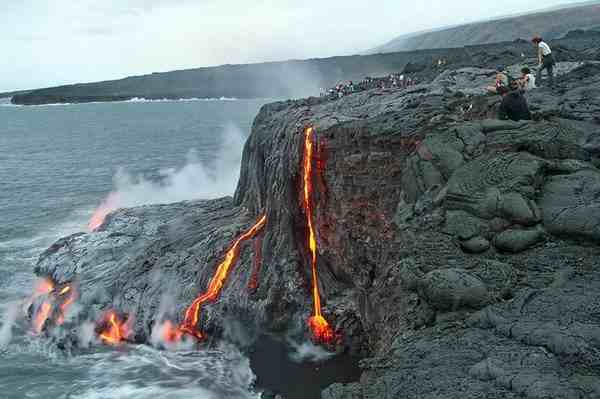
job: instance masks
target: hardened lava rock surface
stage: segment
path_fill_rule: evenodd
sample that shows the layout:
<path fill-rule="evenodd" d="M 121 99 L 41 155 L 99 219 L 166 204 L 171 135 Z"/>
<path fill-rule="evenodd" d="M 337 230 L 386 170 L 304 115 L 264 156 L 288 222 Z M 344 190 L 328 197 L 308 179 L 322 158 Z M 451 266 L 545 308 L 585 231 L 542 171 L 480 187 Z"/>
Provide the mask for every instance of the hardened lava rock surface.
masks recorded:
<path fill-rule="evenodd" d="M 499 53 L 487 54 L 483 45 L 472 65 L 424 70 L 422 83 L 406 89 L 371 89 L 335 100 L 315 98 L 266 104 L 257 115 L 243 154 L 239 185 L 233 198 L 124 209 L 111 214 L 98 232 L 74 235 L 58 241 L 41 256 L 35 272 L 60 281 L 78 280 L 85 312 L 113 307 L 136 316 L 136 336 L 145 341 L 155 321 L 166 316 L 178 322 L 186 305 L 204 289 L 231 242 L 263 214 L 269 219 L 260 236 L 246 243 L 218 301 L 203 310 L 202 328 L 214 334 L 225 328 L 227 318 L 242 320 L 247 326 L 277 331 L 304 328 L 311 311 L 310 272 L 305 219 L 299 199 L 303 135 L 306 126 L 314 126 L 316 151 L 314 190 L 315 227 L 317 234 L 319 280 L 325 317 L 343 333 L 345 346 L 364 355 L 361 379 L 351 384 L 335 384 L 324 390 L 321 398 L 600 398 L 600 104 L 600 69 L 594 51 L 573 41 L 573 47 L 560 49 L 568 58 L 558 64 L 557 88 L 543 87 L 526 94 L 534 115 L 533 121 L 513 122 L 496 120 L 494 110 L 500 98 L 483 94 L 481 88 L 492 81 Z M 257 245 L 261 256 L 255 289 L 247 290 L 253 277 Z M 507 45 L 507 58 L 514 60 L 520 57 Z"/>

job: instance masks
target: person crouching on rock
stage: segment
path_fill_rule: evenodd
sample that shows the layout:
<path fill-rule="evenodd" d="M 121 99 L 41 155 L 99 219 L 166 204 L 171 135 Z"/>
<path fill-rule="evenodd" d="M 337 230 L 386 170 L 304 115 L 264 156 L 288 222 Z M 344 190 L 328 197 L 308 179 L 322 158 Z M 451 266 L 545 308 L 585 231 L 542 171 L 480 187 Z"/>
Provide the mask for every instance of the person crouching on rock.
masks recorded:
<path fill-rule="evenodd" d="M 531 120 L 531 114 L 526 100 L 519 90 L 509 90 L 509 87 L 501 86 L 497 92 L 503 97 L 499 109 L 498 118 L 502 120 L 510 120 L 514 121 L 527 120 Z"/>
<path fill-rule="evenodd" d="M 529 91 L 536 88 L 536 77 L 532 74 L 530 69 L 527 67 L 525 67 L 521 69 L 522 76 L 521 77 L 518 81 L 519 86 L 522 91 Z"/>
<path fill-rule="evenodd" d="M 550 47 L 541 37 L 537 36 L 532 39 L 532 42 L 537 46 L 538 50 L 538 59 L 539 65 L 537 73 L 537 84 L 541 86 L 542 76 L 542 72 L 545 68 L 548 73 L 549 85 L 551 88 L 554 84 L 553 70 L 555 63 L 554 56 Z"/>
<path fill-rule="evenodd" d="M 495 82 L 494 86 L 488 86 L 486 90 L 490 93 L 498 93 L 498 89 L 501 87 L 508 87 L 508 77 L 504 71 L 504 69 L 502 66 L 498 66 L 496 70 L 496 75 Z"/>

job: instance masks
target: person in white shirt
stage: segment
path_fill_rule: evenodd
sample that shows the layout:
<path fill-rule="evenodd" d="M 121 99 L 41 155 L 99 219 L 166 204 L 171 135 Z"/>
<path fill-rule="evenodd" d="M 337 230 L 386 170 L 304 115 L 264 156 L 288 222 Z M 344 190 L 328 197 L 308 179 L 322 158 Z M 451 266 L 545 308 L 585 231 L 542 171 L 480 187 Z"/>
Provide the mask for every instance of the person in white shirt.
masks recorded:
<path fill-rule="evenodd" d="M 528 91 L 536 88 L 536 77 L 533 75 L 528 67 L 525 67 L 521 69 L 522 76 L 519 80 L 519 85 L 522 91 Z"/>
<path fill-rule="evenodd" d="M 542 76 L 542 72 L 545 68 L 548 71 L 549 85 L 551 88 L 554 84 L 553 68 L 555 64 L 554 56 L 550 47 L 541 37 L 537 36 L 532 39 L 532 42 L 537 46 L 538 50 L 538 57 L 539 65 L 537 73 L 537 84 L 541 86 Z"/>

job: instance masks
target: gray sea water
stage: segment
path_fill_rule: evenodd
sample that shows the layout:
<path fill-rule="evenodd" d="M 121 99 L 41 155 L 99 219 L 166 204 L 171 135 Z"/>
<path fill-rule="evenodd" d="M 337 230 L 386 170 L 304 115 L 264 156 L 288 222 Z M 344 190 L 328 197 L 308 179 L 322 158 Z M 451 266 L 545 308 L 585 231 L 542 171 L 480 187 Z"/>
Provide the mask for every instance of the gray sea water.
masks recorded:
<path fill-rule="evenodd" d="M 125 346 L 117 349 L 97 346 L 77 355 L 68 355 L 43 339 L 31 334 L 29 325 L 16 304 L 30 295 L 34 279 L 32 268 L 40 252 L 62 236 L 84 230 L 92 212 L 111 191 L 120 191 L 125 206 L 218 196 L 232 192 L 235 187 L 243 142 L 249 133 L 251 123 L 263 101 L 130 102 L 24 107 L 11 106 L 5 101 L 0 103 L 0 398 L 99 398 L 233 398 L 256 397 L 250 388 L 255 378 L 247 358 L 234 347 L 226 346 L 204 351 L 176 352 L 161 351 L 147 346 Z"/>
<path fill-rule="evenodd" d="M 309 342 L 292 342 L 265 335 L 255 343 L 254 351 L 242 351 L 234 345 L 222 342 L 209 349 L 168 351 L 145 345 L 123 345 L 117 348 L 95 344 L 76 353 L 66 353 L 51 342 L 33 334 L 21 303 L 31 295 L 36 279 L 32 271 L 40 253 L 61 237 L 86 230 L 91 216 L 104 199 L 116 192 L 121 207 L 232 195 L 237 183 L 243 145 L 250 132 L 252 122 L 264 100 L 232 100 L 157 102 L 132 102 L 18 107 L 0 99 L 0 398 L 120 399 L 165 398 L 223 399 L 258 398 L 263 390 L 282 393 L 286 399 L 319 399 L 321 390 L 333 382 L 350 382 L 359 378 L 357 359 L 344 355 L 334 357 Z"/>

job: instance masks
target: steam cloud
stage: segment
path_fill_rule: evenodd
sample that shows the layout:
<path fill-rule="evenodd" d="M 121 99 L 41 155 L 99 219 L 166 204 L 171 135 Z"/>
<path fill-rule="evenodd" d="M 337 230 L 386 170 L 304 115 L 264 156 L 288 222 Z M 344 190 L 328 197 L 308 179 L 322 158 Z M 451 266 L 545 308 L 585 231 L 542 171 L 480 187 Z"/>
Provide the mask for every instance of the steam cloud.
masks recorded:
<path fill-rule="evenodd" d="M 289 354 L 291 360 L 297 363 L 302 363 L 307 361 L 317 363 L 322 362 L 331 358 L 335 356 L 335 353 L 330 352 L 321 347 L 314 344 L 310 341 L 301 342 L 297 342 L 289 337 L 288 342 L 294 351 Z"/>
<path fill-rule="evenodd" d="M 12 329 L 14 324 L 18 317 L 19 313 L 19 305 L 16 303 L 12 303 L 7 306 L 3 319 L 3 323 L 0 329 L 0 349 L 5 348 L 10 342 L 12 338 Z"/>
<path fill-rule="evenodd" d="M 96 229 L 103 221 L 106 215 L 116 209 L 150 204 L 169 203 L 195 199 L 208 199 L 231 195 L 235 189 L 239 175 L 241 156 L 245 139 L 243 134 L 236 126 L 230 125 L 224 131 L 220 148 L 215 157 L 215 162 L 209 167 L 199 159 L 196 151 L 190 150 L 187 156 L 187 163 L 180 169 L 162 170 L 159 181 L 151 181 L 139 176 L 133 176 L 123 169 L 119 170 L 114 178 L 115 189 L 109 194 L 95 212 L 89 224 L 90 231 Z"/>

